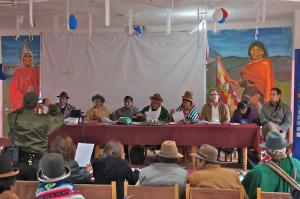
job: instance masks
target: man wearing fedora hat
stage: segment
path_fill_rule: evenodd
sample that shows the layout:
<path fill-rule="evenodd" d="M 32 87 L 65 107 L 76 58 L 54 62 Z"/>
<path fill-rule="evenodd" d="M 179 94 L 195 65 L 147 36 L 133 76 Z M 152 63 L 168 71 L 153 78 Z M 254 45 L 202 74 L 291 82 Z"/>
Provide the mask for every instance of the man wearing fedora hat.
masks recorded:
<path fill-rule="evenodd" d="M 16 194 L 12 192 L 14 184 L 15 184 L 16 178 L 19 172 L 19 170 L 15 168 L 13 168 L 13 164 L 11 158 L 11 157 L 8 153 L 2 154 L 0 153 L 0 197 L 2 199 L 19 199 L 19 198 Z"/>
<path fill-rule="evenodd" d="M 141 112 L 143 120 L 145 120 L 147 117 L 147 113 L 150 112 L 150 111 L 155 113 L 156 115 L 156 119 L 163 121 L 168 122 L 169 118 L 169 114 L 166 108 L 165 109 L 162 105 L 163 100 L 160 94 L 158 93 L 154 93 L 152 97 L 151 95 L 149 98 L 151 100 L 151 104 L 150 105 L 143 108 Z"/>
<path fill-rule="evenodd" d="M 290 192 L 291 188 L 290 184 L 286 181 L 273 170 L 265 164 L 260 164 L 256 166 L 250 171 L 249 171 L 243 180 L 242 183 L 250 199 L 256 198 L 256 188 L 259 187 L 264 191 L 271 192 Z M 299 175 L 300 171 L 300 161 L 294 158 L 286 156 L 286 148 L 288 145 L 288 143 L 278 132 L 272 131 L 268 133 L 265 143 L 261 144 L 261 147 L 266 149 L 268 155 L 268 159 L 270 159 L 274 162 L 290 176 L 296 181 L 300 184 L 300 179 Z"/>
<path fill-rule="evenodd" d="M 57 106 L 53 104 L 49 98 L 45 98 L 45 103 L 42 105 L 48 106 L 48 114 L 44 115 L 41 115 L 36 111 L 39 106 L 38 103 L 38 98 L 33 91 L 26 94 L 23 98 L 23 107 L 9 114 L 8 116 L 9 128 L 10 126 L 9 136 L 12 141 L 15 140 L 15 144 L 19 149 L 19 159 L 17 163 L 18 168 L 20 169 L 20 173 L 17 178 L 24 180 L 35 180 L 39 160 L 48 148 L 48 134 L 52 133 L 55 129 L 63 125 L 63 117 L 60 111 Z"/>
<path fill-rule="evenodd" d="M 164 141 L 161 146 L 161 149 L 157 153 L 158 158 L 159 162 L 158 163 L 154 163 L 142 169 L 140 173 L 139 178 L 137 185 L 154 186 L 173 186 L 176 184 L 179 184 L 180 194 L 182 194 L 187 180 L 187 175 L 188 177 L 187 171 L 182 168 L 176 164 L 177 159 L 183 157 L 182 154 L 178 153 L 178 149 L 176 145 L 175 141 Z"/>
<path fill-rule="evenodd" d="M 76 109 L 75 106 L 72 105 L 68 103 L 69 97 L 67 93 L 68 92 L 63 91 L 60 93 L 61 94 L 57 96 L 59 100 L 55 105 L 57 105 L 59 108 L 64 117 L 65 118 L 71 117 L 70 116 L 72 111 Z"/>
<path fill-rule="evenodd" d="M 84 199 L 84 197 L 76 190 L 74 185 L 66 180 L 70 176 L 71 172 L 70 168 L 64 165 L 64 160 L 61 154 L 55 153 L 48 153 L 43 156 L 39 164 L 40 168 L 37 173 L 37 177 L 39 182 L 39 186 L 36 192 L 35 199 L 53 198 L 57 198 L 80 199 Z"/>
<path fill-rule="evenodd" d="M 206 188 L 221 189 L 239 189 L 241 185 L 237 172 L 233 170 L 225 168 L 222 168 L 217 160 L 218 154 L 218 150 L 213 146 L 206 144 L 202 144 L 197 153 L 192 153 L 191 156 L 197 157 L 196 166 L 197 170 L 189 175 L 189 182 L 192 187 Z"/>

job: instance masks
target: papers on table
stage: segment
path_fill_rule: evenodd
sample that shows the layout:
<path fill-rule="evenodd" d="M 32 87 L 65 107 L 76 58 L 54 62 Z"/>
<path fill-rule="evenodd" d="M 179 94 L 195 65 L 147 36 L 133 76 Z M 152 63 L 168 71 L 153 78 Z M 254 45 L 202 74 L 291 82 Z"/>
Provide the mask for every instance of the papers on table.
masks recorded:
<path fill-rule="evenodd" d="M 172 117 L 173 117 L 174 122 L 179 122 L 185 119 L 185 117 L 183 113 L 183 111 L 175 111 L 177 112 L 173 113 Z"/>
<path fill-rule="evenodd" d="M 65 124 L 68 125 L 77 125 L 79 121 L 79 118 L 71 117 L 67 118 L 65 118 L 64 121 Z"/>
<path fill-rule="evenodd" d="M 157 112 L 155 111 L 147 111 L 149 112 L 145 112 L 147 122 L 148 121 L 157 120 L 158 119 Z"/>
<path fill-rule="evenodd" d="M 116 121 L 111 120 L 108 118 L 102 118 L 102 120 L 100 120 L 104 123 L 111 124 L 116 124 Z"/>
<path fill-rule="evenodd" d="M 78 143 L 76 152 L 75 157 L 75 159 L 78 163 L 79 167 L 85 167 L 90 163 L 92 152 L 93 152 L 94 144 L 84 143 Z"/>

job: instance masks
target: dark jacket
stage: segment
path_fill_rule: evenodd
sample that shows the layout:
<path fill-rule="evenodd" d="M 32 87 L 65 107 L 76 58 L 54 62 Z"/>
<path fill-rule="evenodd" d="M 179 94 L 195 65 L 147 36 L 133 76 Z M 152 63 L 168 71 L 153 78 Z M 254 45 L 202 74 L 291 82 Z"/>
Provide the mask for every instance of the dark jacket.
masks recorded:
<path fill-rule="evenodd" d="M 230 121 L 230 122 L 239 123 L 257 123 L 255 124 L 260 125 L 259 120 L 259 115 L 257 109 L 256 109 L 252 107 L 248 107 L 247 110 L 248 111 L 244 114 L 240 114 L 242 113 L 238 110 L 235 110 Z"/>
<path fill-rule="evenodd" d="M 159 120 L 167 122 L 169 121 L 169 114 L 167 110 L 168 109 L 165 109 L 162 105 L 161 107 L 161 111 L 160 115 L 158 119 Z M 146 113 L 144 112 L 148 112 L 150 108 L 150 104 L 149 106 L 144 107 L 142 111 L 140 112 L 144 114 Z"/>
<path fill-rule="evenodd" d="M 84 169 L 80 169 L 79 165 L 78 165 L 77 161 L 73 160 L 67 162 L 65 162 L 65 165 L 69 167 L 71 170 L 71 174 L 69 178 L 67 179 L 71 182 L 75 184 L 79 184 L 90 183 L 91 181 L 91 177 L 90 173 L 86 170 Z"/>
<path fill-rule="evenodd" d="M 109 157 L 102 158 L 93 162 L 92 164 L 95 181 L 96 184 L 111 184 L 112 181 L 116 181 L 117 189 L 117 198 L 119 199 L 123 199 L 124 195 L 124 183 L 123 185 L 124 180 L 127 180 L 130 185 L 135 185 L 139 177 L 139 173 L 133 172 L 127 161 L 122 159 L 118 157 L 108 156 Z"/>

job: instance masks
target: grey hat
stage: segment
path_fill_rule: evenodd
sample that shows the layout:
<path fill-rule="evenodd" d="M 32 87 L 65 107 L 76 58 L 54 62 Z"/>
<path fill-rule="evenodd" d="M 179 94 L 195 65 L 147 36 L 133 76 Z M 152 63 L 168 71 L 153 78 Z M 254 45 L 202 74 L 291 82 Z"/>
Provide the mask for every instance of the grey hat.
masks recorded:
<path fill-rule="evenodd" d="M 197 153 L 191 153 L 190 155 L 197 158 L 204 160 L 208 162 L 214 163 L 218 163 L 217 159 L 218 155 L 218 150 L 214 147 L 210 145 L 206 144 L 202 144 L 204 145 L 201 145 Z"/>
<path fill-rule="evenodd" d="M 57 153 L 48 153 L 44 155 L 40 161 L 39 166 L 40 168 L 37 173 L 37 177 L 40 182 L 45 182 L 47 183 L 60 181 L 69 177 L 71 172 L 70 168 L 66 166 L 64 166 L 64 160 L 62 155 Z"/>
<path fill-rule="evenodd" d="M 178 152 L 178 147 L 177 149 L 176 142 L 174 141 L 167 140 L 169 141 L 164 141 L 161 146 L 161 149 L 156 151 L 156 152 L 159 157 L 168 158 L 174 159 L 181 158 L 184 156 Z"/>
<path fill-rule="evenodd" d="M 26 94 L 25 94 L 23 98 L 23 107 L 26 109 L 33 109 L 37 106 L 38 102 L 38 100 L 39 100 L 37 96 L 34 92 L 30 92 Z"/>
<path fill-rule="evenodd" d="M 267 134 L 266 141 L 260 145 L 262 148 L 271 149 L 280 149 L 284 148 L 288 146 L 288 142 L 284 139 L 282 135 L 280 135 L 280 133 L 273 131 L 272 131 Z"/>

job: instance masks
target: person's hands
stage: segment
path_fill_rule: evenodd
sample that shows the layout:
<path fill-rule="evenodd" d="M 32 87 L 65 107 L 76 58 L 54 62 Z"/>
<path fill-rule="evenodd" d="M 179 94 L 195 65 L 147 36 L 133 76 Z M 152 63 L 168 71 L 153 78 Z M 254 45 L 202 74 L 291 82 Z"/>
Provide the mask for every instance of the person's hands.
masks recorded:
<path fill-rule="evenodd" d="M 171 116 L 176 112 L 175 109 L 171 109 L 170 114 Z"/>
<path fill-rule="evenodd" d="M 86 168 L 86 172 L 87 171 L 90 173 L 93 169 L 91 163 L 89 163 L 88 165 L 87 163 L 85 170 Z"/>
<path fill-rule="evenodd" d="M 53 104 L 52 103 L 51 99 L 49 98 L 44 98 L 44 102 L 43 105 L 49 107 L 49 105 Z"/>

